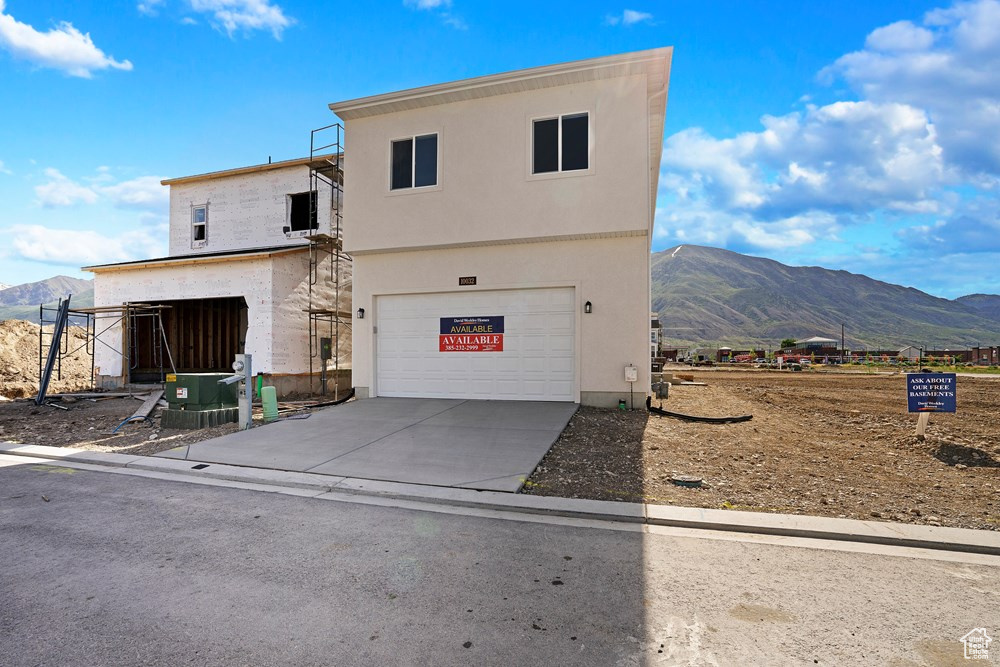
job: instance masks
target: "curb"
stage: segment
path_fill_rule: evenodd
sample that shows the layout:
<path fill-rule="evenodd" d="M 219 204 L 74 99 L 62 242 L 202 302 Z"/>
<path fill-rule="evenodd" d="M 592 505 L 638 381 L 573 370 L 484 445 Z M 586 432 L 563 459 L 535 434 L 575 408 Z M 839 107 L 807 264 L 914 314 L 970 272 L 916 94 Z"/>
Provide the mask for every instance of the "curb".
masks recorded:
<path fill-rule="evenodd" d="M 796 515 L 774 514 L 529 495 L 352 478 L 153 457 L 136 456 L 43 446 L 0 443 L 1 454 L 179 475 L 195 480 L 203 478 L 347 495 L 369 496 L 524 514 L 537 514 L 613 522 L 839 541 L 1000 556 L 1000 532 Z"/>

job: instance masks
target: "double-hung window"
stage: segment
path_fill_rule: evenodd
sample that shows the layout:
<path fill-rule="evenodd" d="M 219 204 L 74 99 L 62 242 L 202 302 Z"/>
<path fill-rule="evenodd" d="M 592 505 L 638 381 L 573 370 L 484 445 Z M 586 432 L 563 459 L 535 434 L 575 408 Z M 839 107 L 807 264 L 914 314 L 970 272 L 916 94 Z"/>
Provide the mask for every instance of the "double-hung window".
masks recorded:
<path fill-rule="evenodd" d="M 589 125 L 589 114 L 585 112 L 533 120 L 532 125 L 532 174 L 538 174 L 586 170 L 590 168 Z"/>
<path fill-rule="evenodd" d="M 191 239 L 193 248 L 203 247 L 207 242 L 208 204 L 191 206 L 191 220 L 192 228 Z"/>
<path fill-rule="evenodd" d="M 391 141 L 391 161 L 390 190 L 396 190 L 436 186 L 438 182 L 438 134 L 427 134 Z"/>

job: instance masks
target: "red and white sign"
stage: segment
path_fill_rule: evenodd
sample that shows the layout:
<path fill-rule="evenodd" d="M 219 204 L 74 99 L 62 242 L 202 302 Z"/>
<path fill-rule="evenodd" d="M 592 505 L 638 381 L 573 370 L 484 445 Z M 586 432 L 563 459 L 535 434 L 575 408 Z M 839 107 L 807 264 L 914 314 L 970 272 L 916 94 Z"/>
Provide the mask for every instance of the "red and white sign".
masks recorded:
<path fill-rule="evenodd" d="M 461 334 L 457 335 L 439 335 L 439 352 L 503 352 L 503 334 L 490 334 L 480 335 Z"/>
<path fill-rule="evenodd" d="M 504 316 L 472 316 L 470 317 L 440 317 L 439 352 L 503 352 Z"/>

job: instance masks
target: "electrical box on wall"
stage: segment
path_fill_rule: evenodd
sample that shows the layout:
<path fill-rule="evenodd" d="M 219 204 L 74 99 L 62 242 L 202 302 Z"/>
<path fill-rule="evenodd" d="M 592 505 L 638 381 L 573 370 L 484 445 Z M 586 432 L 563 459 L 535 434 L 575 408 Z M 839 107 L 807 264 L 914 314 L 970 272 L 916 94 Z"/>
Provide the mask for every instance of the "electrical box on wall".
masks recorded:
<path fill-rule="evenodd" d="M 625 381 L 630 383 L 638 381 L 638 369 L 634 365 L 630 364 L 624 367 Z"/>

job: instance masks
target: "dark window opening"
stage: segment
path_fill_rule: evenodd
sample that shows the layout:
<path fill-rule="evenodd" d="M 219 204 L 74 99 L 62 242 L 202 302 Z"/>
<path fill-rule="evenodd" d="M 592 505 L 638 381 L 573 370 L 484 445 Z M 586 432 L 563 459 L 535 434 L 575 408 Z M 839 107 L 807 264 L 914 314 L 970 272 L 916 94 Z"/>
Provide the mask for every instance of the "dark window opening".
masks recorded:
<path fill-rule="evenodd" d="M 562 117 L 562 171 L 583 170 L 588 169 L 588 115 L 586 113 Z"/>
<path fill-rule="evenodd" d="M 533 173 L 542 173 L 555 172 L 559 170 L 558 159 L 558 119 L 534 121 Z"/>
<path fill-rule="evenodd" d="M 437 134 L 415 137 L 414 187 L 436 186 L 437 178 Z"/>
<path fill-rule="evenodd" d="M 400 141 L 392 141 L 392 170 L 391 189 L 395 190 L 412 187 L 412 173 L 413 143 L 411 139 Z"/>
<path fill-rule="evenodd" d="M 533 121 L 532 152 L 532 173 L 536 174 L 583 170 L 589 169 L 589 116 L 586 112 L 547 119 Z"/>
<path fill-rule="evenodd" d="M 289 214 L 288 225 L 291 232 L 305 231 L 318 228 L 317 205 L 317 191 L 289 194 Z"/>
<path fill-rule="evenodd" d="M 429 134 L 392 142 L 391 169 L 390 189 L 395 190 L 416 187 L 425 187 L 437 185 L 438 145 L 438 134 Z"/>

